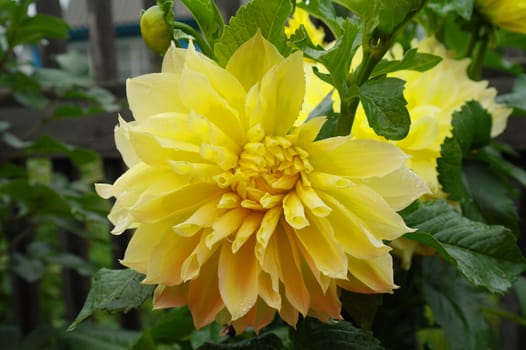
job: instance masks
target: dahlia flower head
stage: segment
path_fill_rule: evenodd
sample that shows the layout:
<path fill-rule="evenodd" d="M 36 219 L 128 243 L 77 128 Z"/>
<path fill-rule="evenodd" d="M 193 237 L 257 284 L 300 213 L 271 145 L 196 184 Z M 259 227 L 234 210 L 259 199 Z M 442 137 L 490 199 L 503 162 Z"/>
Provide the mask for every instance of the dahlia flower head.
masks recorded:
<path fill-rule="evenodd" d="M 163 308 L 187 305 L 198 328 L 215 321 L 231 325 L 239 332 L 250 326 L 257 331 L 271 322 L 276 314 L 293 327 L 301 314 L 312 316 L 321 320 L 340 319 L 341 304 L 338 298 L 341 288 L 361 293 L 390 293 L 394 290 L 392 260 L 386 241 L 394 240 L 410 230 L 397 213 L 428 190 L 424 182 L 405 166 L 407 156 L 393 145 L 373 140 L 353 140 L 347 136 L 314 141 L 326 118 L 317 118 L 293 128 L 300 111 L 305 90 L 302 52 L 296 52 L 285 58 L 259 32 L 234 53 L 224 68 L 195 50 L 191 44 L 187 49 L 170 47 L 165 56 L 161 73 L 143 75 L 127 81 L 127 98 L 135 120 L 128 122 L 121 120 L 115 131 L 116 145 L 129 169 L 113 184 L 96 184 L 96 191 L 104 198 L 115 197 L 116 201 L 109 215 L 116 235 L 129 228 L 135 230 L 121 263 L 145 275 L 142 283 L 158 285 L 154 293 L 154 308 Z"/>
<path fill-rule="evenodd" d="M 456 59 L 433 36 L 414 43 L 419 52 L 430 53 L 441 57 L 442 61 L 432 69 L 422 72 L 405 70 L 392 73 L 388 75 L 399 78 L 405 81 L 404 97 L 407 101 L 407 107 L 411 120 L 410 130 L 406 138 L 397 141 L 389 140 L 375 134 L 374 130 L 369 127 L 363 108 L 359 107 L 352 131 L 353 138 L 382 140 L 395 145 L 408 155 L 407 166 L 425 180 L 434 197 L 444 197 L 438 181 L 437 160 L 440 156 L 441 145 L 446 137 L 451 136 L 451 125 L 453 113 L 460 110 L 465 103 L 471 100 L 479 102 L 492 116 L 492 125 L 491 136 L 496 137 L 506 128 L 507 119 L 513 110 L 495 102 L 497 92 L 495 88 L 488 87 L 488 81 L 475 81 L 470 79 L 467 74 L 467 68 L 470 63 L 470 59 Z M 403 53 L 401 46 L 395 46 L 391 51 L 392 59 L 402 59 Z"/>
<path fill-rule="evenodd" d="M 498 27 L 500 27 L 509 31 L 519 33 L 526 34 L 526 1 L 522 0 L 476 0 L 476 6 L 481 14 L 487 18 L 489 22 Z"/>

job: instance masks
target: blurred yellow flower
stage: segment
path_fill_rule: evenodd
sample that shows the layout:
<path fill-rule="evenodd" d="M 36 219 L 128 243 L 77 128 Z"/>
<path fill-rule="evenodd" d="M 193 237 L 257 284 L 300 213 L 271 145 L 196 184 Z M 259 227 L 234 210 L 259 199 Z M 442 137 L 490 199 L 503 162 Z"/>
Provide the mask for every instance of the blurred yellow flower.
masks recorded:
<path fill-rule="evenodd" d="M 453 112 L 460 110 L 463 104 L 471 100 L 477 100 L 493 117 L 492 136 L 498 136 L 504 129 L 512 109 L 495 103 L 496 89 L 488 87 L 488 81 L 474 81 L 469 78 L 466 72 L 470 59 L 455 60 L 435 38 L 428 38 L 417 43 L 418 52 L 426 52 L 442 57 L 442 61 L 432 69 L 424 72 L 408 71 L 400 71 L 389 75 L 406 80 L 404 95 L 408 103 L 407 107 L 411 118 L 411 126 L 408 136 L 401 141 L 388 141 L 396 145 L 409 155 L 407 166 L 424 179 L 434 195 L 441 196 L 441 192 L 437 177 L 437 159 L 440 155 L 440 147 L 445 138 L 451 135 L 451 122 Z M 369 139 L 386 140 L 382 137 L 377 136 L 369 126 L 363 109 L 359 107 L 352 133 L 356 139 Z M 400 59 L 403 53 L 401 47 L 394 47 L 393 52 L 394 58 Z"/>
<path fill-rule="evenodd" d="M 296 7 L 292 17 L 289 18 L 286 26 L 285 27 L 285 33 L 287 37 L 290 37 L 303 25 L 312 43 L 319 46 L 323 46 L 325 35 L 323 28 L 315 26 L 310 17 L 308 12 L 298 7 Z"/>
<path fill-rule="evenodd" d="M 130 227 L 136 229 L 121 263 L 146 275 L 144 283 L 158 285 L 154 295 L 154 306 L 158 308 L 188 305 L 197 328 L 216 320 L 231 323 L 238 331 L 250 326 L 257 330 L 271 322 L 276 312 L 289 324 L 295 325 L 300 313 L 324 320 L 340 318 L 339 287 L 365 293 L 389 293 L 394 287 L 390 248 L 384 243 L 410 231 L 397 212 L 427 191 L 425 184 L 404 166 L 407 157 L 396 147 L 384 142 L 337 137 L 314 142 L 325 118 L 317 118 L 293 129 L 305 92 L 302 54 L 296 51 L 285 59 L 259 32 L 237 50 L 224 69 L 191 47 L 184 49 L 170 47 L 165 56 L 161 73 L 140 76 L 127 81 L 127 95 L 135 120 L 128 123 L 122 120 L 115 132 L 116 144 L 129 169 L 113 185 L 97 184 L 97 193 L 104 198 L 115 197 L 116 201 L 109 216 L 115 227 L 112 233 L 119 234 Z"/>
<path fill-rule="evenodd" d="M 522 0 L 476 0 L 476 6 L 478 9 L 492 24 L 510 31 L 519 33 L 526 34 L 526 1 Z"/>

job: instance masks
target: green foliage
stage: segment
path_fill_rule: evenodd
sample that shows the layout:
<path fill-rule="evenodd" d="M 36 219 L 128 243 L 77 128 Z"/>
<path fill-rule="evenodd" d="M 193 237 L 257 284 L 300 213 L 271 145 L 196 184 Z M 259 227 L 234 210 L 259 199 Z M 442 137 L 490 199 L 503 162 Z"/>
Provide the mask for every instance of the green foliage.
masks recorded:
<path fill-rule="evenodd" d="M 343 18 L 337 16 L 334 6 L 331 0 L 311 0 L 307 2 L 301 2 L 296 4 L 297 7 L 307 10 L 310 14 L 317 18 L 321 19 L 331 30 L 335 37 L 339 37 L 342 33 L 342 24 Z"/>
<path fill-rule="evenodd" d="M 323 323 L 315 319 L 307 318 L 298 323 L 296 330 L 290 329 L 290 336 L 293 343 L 292 349 L 303 350 L 329 349 L 354 350 L 364 350 L 383 349 L 378 340 L 369 333 L 359 328 L 354 327 L 350 322 L 344 321 L 333 322 L 328 324 Z"/>
<path fill-rule="evenodd" d="M 491 343 L 489 326 L 482 315 L 481 306 L 484 296 L 467 283 L 451 266 L 435 258 L 424 261 L 422 268 L 424 295 L 432 310 L 436 323 L 442 327 L 450 348 L 454 350 L 467 349 L 485 349 L 494 348 Z"/>
<path fill-rule="evenodd" d="M 432 242 L 432 246 L 438 243 L 441 248 L 437 249 L 438 253 L 442 254 L 444 258 L 453 263 L 464 276 L 468 280 L 475 286 L 484 288 L 493 293 L 504 293 L 511 287 L 512 283 L 526 268 L 526 260 L 522 255 L 510 230 L 502 226 L 492 226 L 467 219 L 443 201 L 428 201 L 415 204 L 402 212 L 404 219 L 408 225 L 433 236 L 437 240 Z M 422 243 L 430 242 L 415 236 L 406 236 L 409 238 L 418 240 Z"/>
<path fill-rule="evenodd" d="M 406 102 L 403 96 L 403 87 L 405 83 L 403 80 L 396 78 L 384 77 L 366 81 L 360 88 L 360 99 L 368 120 L 370 126 L 374 129 L 375 133 L 388 139 L 397 140 L 403 139 L 409 131 L 410 123 L 410 117 L 406 107 Z"/>
<path fill-rule="evenodd" d="M 219 10 L 215 2 L 211 0 L 182 0 L 183 4 L 189 9 L 199 26 L 205 37 L 211 46 L 221 37 L 223 31 L 224 23 Z"/>
<path fill-rule="evenodd" d="M 418 53 L 416 49 L 411 49 L 406 52 L 401 60 L 383 60 L 378 63 L 371 74 L 371 78 L 401 70 L 411 70 L 423 72 L 432 68 L 438 64 L 443 59 L 439 57 L 431 54 L 423 53 Z"/>
<path fill-rule="evenodd" d="M 232 54 L 238 47 L 256 34 L 257 30 L 260 30 L 263 36 L 273 43 L 283 55 L 287 55 L 289 51 L 283 29 L 288 16 L 291 13 L 292 7 L 290 0 L 254 0 L 239 9 L 235 16 L 231 18 L 229 24 L 224 27 L 221 38 L 214 46 L 214 51 L 219 64 L 224 66 Z"/>
<path fill-rule="evenodd" d="M 393 6 L 393 2 L 389 0 L 336 0 L 334 1 L 344 6 L 361 17 L 364 24 L 364 30 L 367 35 L 371 35 L 380 40 L 384 40 L 401 29 L 425 4 L 425 0 L 401 0 L 396 2 L 396 6 Z"/>
<path fill-rule="evenodd" d="M 90 316 L 97 310 L 104 310 L 113 312 L 122 311 L 126 312 L 131 309 L 140 306 L 152 293 L 155 286 L 147 285 L 143 285 L 140 283 L 144 276 L 132 270 L 127 269 L 113 270 L 103 268 L 94 275 L 92 283 L 92 288 L 81 311 L 69 328 L 71 330 L 75 328 L 78 324 Z"/>

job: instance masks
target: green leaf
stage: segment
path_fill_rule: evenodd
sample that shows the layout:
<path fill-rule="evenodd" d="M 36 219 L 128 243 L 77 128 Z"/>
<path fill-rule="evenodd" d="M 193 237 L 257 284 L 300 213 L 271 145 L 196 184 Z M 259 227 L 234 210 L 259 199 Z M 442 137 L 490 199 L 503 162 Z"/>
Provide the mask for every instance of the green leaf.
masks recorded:
<path fill-rule="evenodd" d="M 423 287 L 424 296 L 432 310 L 435 320 L 443 329 L 451 350 L 480 349 L 487 349 L 494 348 L 490 345 L 489 328 L 481 311 L 482 295 L 478 292 L 456 273 L 455 269 L 436 258 L 428 258 L 423 261 L 422 269 Z"/>
<path fill-rule="evenodd" d="M 390 36 L 395 33 L 411 18 L 421 9 L 425 2 L 424 0 L 397 0 L 396 4 L 391 0 L 334 0 L 334 2 L 339 3 L 361 17 L 367 34 L 377 33 L 380 38 L 384 38 Z"/>
<path fill-rule="evenodd" d="M 154 323 L 152 327 L 148 328 L 146 332 L 138 339 L 133 348 L 137 350 L 142 349 L 145 343 L 158 344 L 172 344 L 190 336 L 194 329 L 192 318 L 188 308 L 184 307 L 172 309 L 166 312 Z"/>
<path fill-rule="evenodd" d="M 347 19 L 342 23 L 343 35 L 337 39 L 335 43 L 331 48 L 326 50 L 314 47 L 304 29 L 297 31 L 290 39 L 295 45 L 303 51 L 306 56 L 315 60 L 323 64 L 330 73 L 329 79 L 324 79 L 335 87 L 339 92 L 341 96 L 349 96 L 349 88 L 346 79 L 349 73 L 352 59 L 361 43 L 360 28 L 357 21 Z"/>
<path fill-rule="evenodd" d="M 45 271 L 45 266 L 41 259 L 37 258 L 16 253 L 14 253 L 12 257 L 12 264 L 11 268 L 16 274 L 28 282 L 34 282 L 40 279 L 44 275 Z"/>
<path fill-rule="evenodd" d="M 350 322 L 344 321 L 325 323 L 312 318 L 306 318 L 298 323 L 295 330 L 290 328 L 290 336 L 293 345 L 293 349 L 302 350 L 334 349 L 345 350 L 368 350 L 383 349 L 379 340 L 364 330 L 354 327 Z"/>
<path fill-rule="evenodd" d="M 507 160 L 503 157 L 502 152 L 498 149 L 502 146 L 494 142 L 492 144 L 479 150 L 477 154 L 479 158 L 483 160 L 489 164 L 498 174 L 502 174 L 510 177 L 519 183 L 526 188 L 526 171 L 523 169 L 518 167 Z"/>
<path fill-rule="evenodd" d="M 128 350 L 139 336 L 139 332 L 119 329 L 113 329 L 107 326 L 101 326 L 90 324 L 90 323 L 81 325 L 71 332 L 65 332 L 60 335 L 60 339 L 64 345 L 63 349 L 87 350 L 91 350 L 95 349 L 100 350 Z"/>
<path fill-rule="evenodd" d="M 395 71 L 404 70 L 412 70 L 422 72 L 432 68 L 438 64 L 442 59 L 441 57 L 426 53 L 418 53 L 416 48 L 414 48 L 407 51 L 402 59 L 403 60 L 383 60 L 379 63 L 376 66 L 370 77 L 373 78 L 377 76 L 384 75 Z"/>
<path fill-rule="evenodd" d="M 47 154 L 49 155 L 59 153 L 67 155 L 75 165 L 80 166 L 99 160 L 99 155 L 95 152 L 62 143 L 49 136 L 46 135 L 42 136 L 33 143 L 25 147 L 25 151 L 32 153 Z"/>
<path fill-rule="evenodd" d="M 493 293 L 504 293 L 522 272 L 526 270 L 526 260 L 522 255 L 510 230 L 501 226 L 491 226 L 465 218 L 452 207 L 444 201 L 428 201 L 414 205 L 401 212 L 404 219 L 408 226 L 430 234 L 438 241 L 443 248 L 436 251 L 443 254 L 444 249 L 448 254 L 443 256 L 450 261 L 453 260 L 457 268 L 473 285 L 483 287 Z"/>
<path fill-rule="evenodd" d="M 486 223 L 496 225 L 502 225 L 512 230 L 517 237 L 519 233 L 519 228 L 517 208 L 512 196 L 512 185 L 504 179 L 493 172 L 485 163 L 479 161 L 472 160 L 463 162 L 463 174 L 467 181 L 466 182 L 475 203 Z"/>
<path fill-rule="evenodd" d="M 223 19 L 215 1 L 209 0 L 182 0 L 182 2 L 192 14 L 203 34 L 211 46 L 221 37 L 224 25 Z"/>
<path fill-rule="evenodd" d="M 266 333 L 235 343 L 221 344 L 205 343 L 198 348 L 198 350 L 220 350 L 224 349 L 249 350 L 286 350 L 280 338 L 276 335 L 272 333 Z"/>
<path fill-rule="evenodd" d="M 33 215 L 37 217 L 44 215 L 54 215 L 63 217 L 67 217 L 71 215 L 71 208 L 65 199 L 58 193 L 46 185 L 38 183 L 33 184 L 26 180 L 22 179 L 15 179 L 0 184 L 0 193 L 5 196 L 9 197 L 12 203 L 18 206 L 17 216 L 20 217 L 27 215 Z"/>
<path fill-rule="evenodd" d="M 140 306 L 153 292 L 154 286 L 150 285 L 144 285 L 140 283 L 144 276 L 132 270 L 128 269 L 112 270 L 104 268 L 98 271 L 93 278 L 92 287 L 88 295 L 85 303 L 79 314 L 68 329 L 72 330 L 81 322 L 98 310 L 103 310 L 113 312 L 122 311 L 126 312 L 131 309 Z"/>
<path fill-rule="evenodd" d="M 450 14 L 455 14 L 460 16 L 466 20 L 470 20 L 472 16 L 475 0 L 430 0 L 427 7 L 444 17 Z"/>
<path fill-rule="evenodd" d="M 91 276 L 95 271 L 94 266 L 87 261 L 75 255 L 70 253 L 63 252 L 46 257 L 47 262 L 57 264 L 61 266 L 73 269 L 81 275 L 87 276 Z"/>
<path fill-rule="evenodd" d="M 284 27 L 292 8 L 290 0 L 255 0 L 243 6 L 237 11 L 236 15 L 232 17 L 229 24 L 224 27 L 222 37 L 214 46 L 214 50 L 217 58 L 220 65 L 224 66 L 237 48 L 254 36 L 259 28 L 264 37 L 272 43 L 280 51 L 282 55 L 286 56 L 290 50 L 287 45 L 284 31 Z"/>
<path fill-rule="evenodd" d="M 369 124 L 374 130 L 377 135 L 383 136 L 391 140 L 399 140 L 404 138 L 408 133 L 410 125 L 410 117 L 406 107 L 407 103 L 403 95 L 404 81 L 397 78 L 388 77 L 386 78 L 380 78 L 369 80 L 360 86 L 360 99 L 368 120 Z"/>
<path fill-rule="evenodd" d="M 68 36 L 68 27 L 66 23 L 59 18 L 46 15 L 39 14 L 32 17 L 27 17 L 23 22 L 19 28 L 17 28 L 14 45 L 29 43 L 35 44 L 45 38 L 66 40 Z"/>
<path fill-rule="evenodd" d="M 465 104 L 461 109 L 453 114 L 452 123 L 452 137 L 447 138 L 441 146 L 441 156 L 437 160 L 438 179 L 444 191 L 447 192 L 449 199 L 460 202 L 464 215 L 475 220 L 483 221 L 482 215 L 474 202 L 470 189 L 462 173 L 464 157 L 473 150 L 481 148 L 488 144 L 491 139 L 491 125 L 492 119 L 490 114 L 480 106 L 479 102 L 471 101 Z"/>
<path fill-rule="evenodd" d="M 332 0 L 311 0 L 307 2 L 300 2 L 295 5 L 309 12 L 313 16 L 323 21 L 330 29 L 336 38 L 340 36 L 342 32 L 342 23 L 343 19 L 337 16 Z"/>

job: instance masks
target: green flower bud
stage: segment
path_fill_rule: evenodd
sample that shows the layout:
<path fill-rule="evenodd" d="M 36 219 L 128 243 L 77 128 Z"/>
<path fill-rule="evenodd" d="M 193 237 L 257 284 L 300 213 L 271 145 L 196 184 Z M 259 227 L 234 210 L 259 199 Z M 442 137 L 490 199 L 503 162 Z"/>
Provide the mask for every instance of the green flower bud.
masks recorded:
<path fill-rule="evenodd" d="M 147 9 L 141 16 L 140 25 L 141 33 L 144 41 L 150 49 L 161 54 L 164 54 L 170 44 L 172 37 L 172 31 L 168 23 L 166 23 L 162 9 L 159 6 L 155 5 Z"/>

